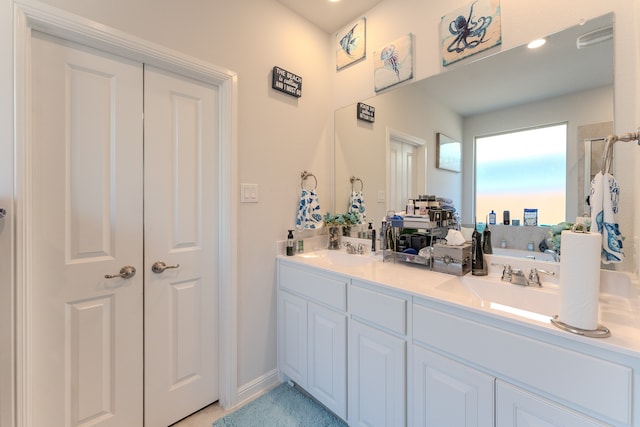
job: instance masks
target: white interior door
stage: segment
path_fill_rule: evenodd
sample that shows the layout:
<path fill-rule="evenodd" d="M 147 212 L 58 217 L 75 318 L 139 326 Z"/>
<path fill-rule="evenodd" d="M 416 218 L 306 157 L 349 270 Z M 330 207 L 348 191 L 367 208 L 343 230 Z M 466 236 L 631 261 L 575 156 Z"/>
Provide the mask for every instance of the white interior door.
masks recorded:
<path fill-rule="evenodd" d="M 142 303 L 143 295 L 142 184 L 142 65 L 36 33 L 32 41 L 32 140 L 30 157 L 32 198 L 28 217 L 31 254 L 25 257 L 30 262 L 27 298 L 27 405 L 28 426 L 51 427 L 88 425 L 105 427 L 142 426 Z M 117 274 L 124 265 L 134 266 L 139 271 L 131 278 L 105 278 L 105 274 Z"/>
<path fill-rule="evenodd" d="M 389 157 L 389 188 L 388 192 L 389 196 L 389 209 L 399 211 L 404 210 L 409 198 L 413 198 L 417 195 L 416 191 L 417 175 L 417 159 L 414 145 L 397 139 L 391 139 L 389 147 L 390 148 Z"/>
<path fill-rule="evenodd" d="M 167 425 L 218 399 L 218 318 L 217 187 L 219 94 L 216 88 L 155 70 L 143 71 L 142 65 L 38 33 L 32 41 L 32 144 L 30 148 L 32 200 L 29 225 L 31 251 L 27 297 L 27 426 L 139 426 L 158 427 Z M 130 265 L 138 270 L 130 277 L 105 278 Z M 177 267 L 155 274 L 151 266 L 158 261 Z M 143 125 L 143 94 L 147 109 Z"/>
<path fill-rule="evenodd" d="M 219 129 L 218 118 L 218 91 L 215 87 L 147 67 L 145 73 L 145 351 L 145 424 L 149 427 L 166 426 L 218 399 L 218 267 L 216 214 L 217 210 L 217 153 Z M 152 266 L 160 262 L 162 272 Z"/>

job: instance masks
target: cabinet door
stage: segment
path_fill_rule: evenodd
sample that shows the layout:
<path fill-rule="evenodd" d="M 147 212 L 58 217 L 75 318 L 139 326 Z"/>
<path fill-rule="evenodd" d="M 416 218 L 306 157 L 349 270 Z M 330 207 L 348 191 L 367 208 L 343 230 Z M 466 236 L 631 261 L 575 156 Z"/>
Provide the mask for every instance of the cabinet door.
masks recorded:
<path fill-rule="evenodd" d="M 309 302 L 308 307 L 308 354 L 309 358 L 308 369 L 308 391 L 316 398 L 339 416 L 346 419 L 346 395 L 347 381 L 346 374 L 347 352 L 347 319 L 345 314 L 333 311 Z"/>
<path fill-rule="evenodd" d="M 307 385 L 307 305 L 306 301 L 300 298 L 284 292 L 280 292 L 279 317 L 279 351 L 280 371 L 301 386 L 306 389 Z"/>
<path fill-rule="evenodd" d="M 413 387 L 412 406 L 413 416 L 412 425 L 417 426 L 435 426 L 488 427 L 494 425 L 494 377 L 487 375 L 467 366 L 422 348 L 414 345 L 413 350 Z"/>
<path fill-rule="evenodd" d="M 406 389 L 405 385 L 406 351 L 406 341 L 402 339 L 363 324 L 352 319 L 349 324 L 349 424 L 353 426 L 366 426 L 371 427 L 380 426 L 397 427 L 406 425 Z"/>
<path fill-rule="evenodd" d="M 559 405 L 501 381 L 496 381 L 496 427 L 578 427 L 595 426 L 602 427 L 608 425 L 594 420 L 565 407 Z"/>

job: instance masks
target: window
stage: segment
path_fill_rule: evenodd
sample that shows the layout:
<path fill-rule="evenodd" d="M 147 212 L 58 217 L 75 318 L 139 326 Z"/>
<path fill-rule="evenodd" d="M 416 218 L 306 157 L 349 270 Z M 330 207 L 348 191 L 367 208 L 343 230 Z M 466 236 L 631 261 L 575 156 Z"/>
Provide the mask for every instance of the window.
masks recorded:
<path fill-rule="evenodd" d="M 476 219 L 483 223 L 491 210 L 496 211 L 497 223 L 501 223 L 503 211 L 508 210 L 512 219 L 518 219 L 523 223 L 524 208 L 538 208 L 538 225 L 548 225 L 566 221 L 566 169 L 567 125 L 563 124 L 533 128 L 525 130 L 475 138 L 476 162 Z"/>

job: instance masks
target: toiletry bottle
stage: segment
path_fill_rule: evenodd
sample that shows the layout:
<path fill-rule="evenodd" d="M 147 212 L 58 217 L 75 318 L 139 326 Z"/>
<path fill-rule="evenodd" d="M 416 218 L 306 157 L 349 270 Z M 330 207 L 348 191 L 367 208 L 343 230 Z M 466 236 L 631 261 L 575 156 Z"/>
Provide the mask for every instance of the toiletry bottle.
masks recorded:
<path fill-rule="evenodd" d="M 372 222 L 369 222 L 369 226 L 368 229 L 370 230 L 371 242 L 371 252 L 374 253 L 376 252 L 376 231 L 372 226 Z"/>
<path fill-rule="evenodd" d="M 387 227 L 387 222 L 384 218 L 381 223 L 380 236 L 380 250 L 384 251 L 385 250 L 387 249 L 386 235 Z"/>
<path fill-rule="evenodd" d="M 406 214 L 409 215 L 414 215 L 415 213 L 415 208 L 414 201 L 411 199 L 409 199 L 406 208 Z"/>
<path fill-rule="evenodd" d="M 299 253 L 303 253 L 304 251 L 303 231 L 301 230 L 296 230 L 295 234 L 296 236 L 296 252 Z"/>
<path fill-rule="evenodd" d="M 288 233 L 286 247 L 286 254 L 287 256 L 291 256 L 295 255 L 293 230 L 288 230 Z"/>
<path fill-rule="evenodd" d="M 482 246 L 482 234 L 478 232 L 474 224 L 474 230 L 472 236 L 472 275 L 481 276 L 487 275 L 487 271 L 484 260 L 484 256 Z"/>
<path fill-rule="evenodd" d="M 506 225 L 510 225 L 510 211 L 506 210 L 504 211 L 503 212 L 503 224 Z"/>
<path fill-rule="evenodd" d="M 494 211 L 493 210 L 489 213 L 489 217 L 488 224 L 493 225 L 497 224 L 496 223 L 496 215 Z"/>
<path fill-rule="evenodd" d="M 487 224 L 483 232 L 483 253 L 486 254 L 491 254 L 493 253 L 492 249 L 491 236 L 491 232 L 489 229 L 489 225 Z"/>

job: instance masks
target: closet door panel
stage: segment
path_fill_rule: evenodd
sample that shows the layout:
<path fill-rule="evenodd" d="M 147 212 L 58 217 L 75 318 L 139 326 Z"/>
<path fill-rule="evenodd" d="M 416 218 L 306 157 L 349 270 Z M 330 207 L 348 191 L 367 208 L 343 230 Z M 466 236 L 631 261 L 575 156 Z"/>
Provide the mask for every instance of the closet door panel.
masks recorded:
<path fill-rule="evenodd" d="M 218 399 L 218 271 L 217 189 L 218 109 L 218 88 L 146 66 L 145 71 L 145 377 L 145 421 L 148 426 L 168 425 Z M 157 263 L 164 263 L 166 269 L 158 272 Z"/>
<path fill-rule="evenodd" d="M 29 319 L 27 339 L 27 411 L 30 425 L 41 427 L 89 425 L 103 426 L 142 425 L 142 271 L 129 278 L 108 278 L 104 275 L 117 275 L 124 266 L 142 267 L 142 66 L 138 64 L 35 32 L 32 42 L 32 132 L 29 146 L 31 206 L 29 217 L 29 288 L 26 294 Z"/>

